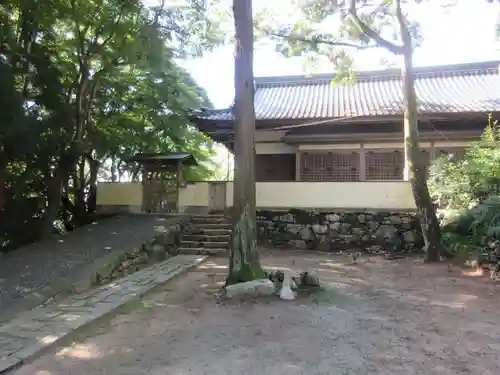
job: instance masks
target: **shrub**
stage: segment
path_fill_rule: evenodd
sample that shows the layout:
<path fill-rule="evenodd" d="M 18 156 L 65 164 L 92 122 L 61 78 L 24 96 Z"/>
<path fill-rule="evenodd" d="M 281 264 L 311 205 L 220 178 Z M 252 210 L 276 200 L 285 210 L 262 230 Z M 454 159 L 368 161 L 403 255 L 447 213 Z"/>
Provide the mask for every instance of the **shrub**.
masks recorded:
<path fill-rule="evenodd" d="M 449 156 L 440 157 L 429 167 L 429 189 L 443 216 L 444 242 L 451 245 L 464 244 L 486 245 L 488 241 L 500 238 L 500 126 L 490 118 L 488 125 L 480 141 L 473 143 L 467 150 L 462 160 L 454 160 Z M 450 246 L 450 248 L 456 251 L 456 246 Z"/>

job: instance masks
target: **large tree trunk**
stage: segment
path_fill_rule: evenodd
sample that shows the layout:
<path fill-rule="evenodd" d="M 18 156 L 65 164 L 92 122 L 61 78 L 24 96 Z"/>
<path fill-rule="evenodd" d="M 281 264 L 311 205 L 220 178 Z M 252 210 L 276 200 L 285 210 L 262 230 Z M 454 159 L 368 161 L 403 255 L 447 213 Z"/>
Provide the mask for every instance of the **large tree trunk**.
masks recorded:
<path fill-rule="evenodd" d="M 400 1 L 397 1 L 396 15 L 400 26 L 401 35 L 403 43 L 403 49 L 404 67 L 402 73 L 404 106 L 405 104 L 404 125 L 405 153 L 405 176 L 410 182 L 421 225 L 422 233 L 425 245 L 425 249 L 427 254 L 427 261 L 433 262 L 440 261 L 441 257 L 442 242 L 440 226 L 436 215 L 435 208 L 428 189 L 426 166 L 419 144 L 418 125 L 418 106 L 415 88 L 415 82 L 413 72 L 413 53 L 411 36 L 406 25 L 406 21 L 401 10 Z"/>
<path fill-rule="evenodd" d="M 44 224 L 42 230 L 42 237 L 47 237 L 53 234 L 54 228 L 54 223 L 59 217 L 59 211 L 61 207 L 61 190 L 65 176 L 67 179 L 67 174 L 63 167 L 59 164 L 54 172 L 54 175 L 50 177 L 47 186 L 47 205 L 44 220 Z"/>
<path fill-rule="evenodd" d="M 226 283 L 231 284 L 248 281 L 265 277 L 265 274 L 260 265 L 257 249 L 255 172 L 254 166 L 255 154 L 254 138 L 255 124 L 253 73 L 253 41 L 252 0 L 233 0 L 233 6 L 236 34 L 235 69 L 235 97 L 234 112 L 236 120 L 235 131 L 235 163 L 232 242 L 230 252 L 229 274 Z"/>
<path fill-rule="evenodd" d="M 85 221 L 87 211 L 86 206 L 86 195 L 85 190 L 86 186 L 85 181 L 85 169 L 86 163 L 85 158 L 86 157 L 82 156 L 76 165 L 76 170 L 74 182 L 75 194 L 75 218 L 74 216 L 75 224 L 79 226 L 86 222 Z"/>
<path fill-rule="evenodd" d="M 0 211 L 2 210 L 5 205 L 7 201 L 7 186 L 6 188 L 8 172 L 7 168 L 8 164 L 7 158 L 2 155 L 0 155 Z"/>
<path fill-rule="evenodd" d="M 97 185 L 98 173 L 100 164 L 99 161 L 94 159 L 90 157 L 89 160 L 90 167 L 90 171 L 89 192 L 87 202 L 87 208 L 88 214 L 95 214 L 96 210 L 97 200 Z"/>

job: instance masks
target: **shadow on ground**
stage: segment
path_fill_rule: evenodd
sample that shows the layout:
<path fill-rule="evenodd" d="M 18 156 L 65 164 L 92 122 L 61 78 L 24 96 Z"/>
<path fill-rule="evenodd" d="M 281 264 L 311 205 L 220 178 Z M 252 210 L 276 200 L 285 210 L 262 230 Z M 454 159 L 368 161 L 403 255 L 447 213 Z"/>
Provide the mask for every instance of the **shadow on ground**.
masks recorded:
<path fill-rule="evenodd" d="M 455 375 L 460 374 L 500 374 L 498 355 L 500 348 L 498 334 L 500 301 L 491 297 L 498 287 L 484 278 L 465 276 L 461 270 L 443 265 L 424 265 L 418 260 L 389 261 L 378 258 L 362 259 L 356 265 L 338 256 L 305 252 L 267 251 L 260 256 L 267 268 L 289 268 L 297 271 L 316 270 L 325 287 L 324 291 L 292 301 L 282 301 L 276 298 L 232 301 L 223 306 L 215 304 L 214 293 L 222 284 L 228 267 L 225 258 L 212 258 L 196 269 L 170 283 L 158 293 L 125 308 L 119 315 L 92 327 L 71 345 L 50 353 L 18 370 L 15 375 L 111 374 L 115 375 L 214 374 L 329 374 L 382 374 L 386 375 L 417 374 Z"/>

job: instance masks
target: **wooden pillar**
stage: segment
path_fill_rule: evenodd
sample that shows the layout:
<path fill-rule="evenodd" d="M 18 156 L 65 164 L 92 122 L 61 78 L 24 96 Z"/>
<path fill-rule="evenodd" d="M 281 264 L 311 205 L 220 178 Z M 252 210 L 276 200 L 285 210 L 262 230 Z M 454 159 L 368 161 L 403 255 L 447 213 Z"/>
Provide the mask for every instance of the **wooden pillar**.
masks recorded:
<path fill-rule="evenodd" d="M 301 167 L 300 169 L 301 161 L 301 154 L 298 150 L 296 153 L 296 174 L 295 179 L 296 181 L 300 181 L 301 179 Z"/>
<path fill-rule="evenodd" d="M 437 157 L 437 151 L 434 142 L 431 142 L 430 147 L 430 156 L 429 154 L 430 161 L 434 161 Z"/>
<path fill-rule="evenodd" d="M 177 162 L 176 182 L 176 206 L 175 210 L 178 214 L 179 211 L 180 201 L 180 183 L 182 176 L 182 162 L 180 161 Z"/>
<path fill-rule="evenodd" d="M 147 212 L 148 208 L 148 188 L 147 173 L 143 165 L 142 170 L 142 212 Z"/>
<path fill-rule="evenodd" d="M 359 180 L 361 181 L 365 181 L 366 179 L 366 155 L 364 145 L 363 143 L 360 144 L 359 155 L 359 159 L 360 157 L 359 164 L 359 169 L 360 167 L 359 176 Z"/>
<path fill-rule="evenodd" d="M 157 183 L 158 185 L 156 194 L 158 198 L 155 201 L 155 208 L 156 212 L 163 212 L 164 202 L 165 198 L 168 199 L 168 191 L 167 193 L 166 182 L 166 176 L 167 178 L 166 173 L 164 170 L 160 170 L 160 172 L 156 172 L 156 174 L 158 181 Z M 168 201 L 167 199 L 166 205 L 167 203 L 167 208 L 168 206 Z"/>

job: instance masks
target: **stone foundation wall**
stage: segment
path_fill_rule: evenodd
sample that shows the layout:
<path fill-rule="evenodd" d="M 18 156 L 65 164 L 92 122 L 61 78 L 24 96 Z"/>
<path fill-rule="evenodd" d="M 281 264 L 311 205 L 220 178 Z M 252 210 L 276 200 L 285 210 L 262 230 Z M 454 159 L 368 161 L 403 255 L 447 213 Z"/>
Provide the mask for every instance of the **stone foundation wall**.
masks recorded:
<path fill-rule="evenodd" d="M 336 252 L 341 251 L 364 251 L 373 253 L 421 251 L 423 244 L 421 236 L 419 223 L 414 213 L 366 212 L 324 212 L 297 210 L 282 212 L 258 210 L 257 216 L 259 243 L 266 245 L 266 243 L 275 247 L 282 247 Z"/>

